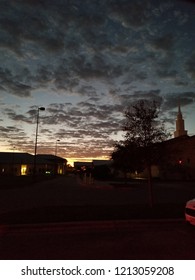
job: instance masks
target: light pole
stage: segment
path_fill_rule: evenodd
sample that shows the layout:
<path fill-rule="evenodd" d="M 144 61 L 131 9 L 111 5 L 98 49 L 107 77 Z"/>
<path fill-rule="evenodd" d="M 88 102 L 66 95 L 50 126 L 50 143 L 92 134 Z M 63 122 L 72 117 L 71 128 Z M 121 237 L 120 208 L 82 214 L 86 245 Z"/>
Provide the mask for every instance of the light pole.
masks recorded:
<path fill-rule="evenodd" d="M 57 156 L 57 142 L 61 142 L 60 141 L 59 139 L 56 140 L 55 151 L 55 156 Z"/>
<path fill-rule="evenodd" d="M 33 173 L 34 177 L 36 173 L 36 164 L 37 148 L 37 143 L 38 133 L 39 117 L 39 111 L 44 111 L 45 109 L 45 107 L 38 107 L 37 110 L 37 115 L 36 126 L 36 130 L 35 143 L 34 158 L 34 164 Z"/>
<path fill-rule="evenodd" d="M 14 174 L 15 168 L 14 167 L 15 161 L 14 163 L 15 159 L 15 146 L 13 146 L 13 154 L 12 167 L 12 175 L 16 175 Z"/>

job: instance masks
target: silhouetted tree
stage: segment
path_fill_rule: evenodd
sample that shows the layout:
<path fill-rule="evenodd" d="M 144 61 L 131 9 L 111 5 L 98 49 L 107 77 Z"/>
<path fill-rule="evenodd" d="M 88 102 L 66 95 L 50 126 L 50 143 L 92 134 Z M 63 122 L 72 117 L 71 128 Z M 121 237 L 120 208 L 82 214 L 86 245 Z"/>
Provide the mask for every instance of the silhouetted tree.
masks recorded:
<path fill-rule="evenodd" d="M 100 166 L 95 166 L 94 169 L 94 177 L 95 179 L 104 180 L 109 179 L 111 175 L 111 171 L 109 167 L 106 165 L 98 165 Z"/>
<path fill-rule="evenodd" d="M 153 194 L 152 185 L 151 166 L 158 158 L 158 150 L 160 146 L 156 144 L 167 139 L 168 135 L 165 130 L 163 122 L 158 121 L 159 110 L 160 110 L 158 105 L 155 101 L 139 100 L 138 102 L 130 106 L 125 113 L 125 123 L 123 129 L 126 132 L 124 144 L 124 151 L 125 149 L 127 158 L 129 153 L 129 148 L 133 146 L 137 153 L 136 160 L 140 162 L 147 170 L 148 176 L 148 183 L 149 189 L 150 205 L 153 206 Z M 120 148 L 118 151 L 120 155 Z M 122 152 L 125 153 L 125 151 Z"/>
<path fill-rule="evenodd" d="M 113 161 L 113 167 L 121 171 L 124 175 L 125 180 L 126 180 L 128 172 L 143 171 L 142 164 L 140 160 L 137 159 L 139 159 L 137 146 L 133 142 L 121 141 L 115 144 L 115 148 L 111 155 L 111 157 Z"/>

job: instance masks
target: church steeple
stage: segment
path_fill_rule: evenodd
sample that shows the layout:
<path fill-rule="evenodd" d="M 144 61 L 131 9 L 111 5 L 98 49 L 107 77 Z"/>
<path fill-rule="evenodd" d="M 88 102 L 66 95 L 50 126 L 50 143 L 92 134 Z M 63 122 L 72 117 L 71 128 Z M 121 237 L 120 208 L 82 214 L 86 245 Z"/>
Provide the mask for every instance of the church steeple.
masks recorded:
<path fill-rule="evenodd" d="M 174 133 L 174 137 L 178 137 L 180 136 L 187 135 L 187 130 L 185 130 L 185 127 L 183 118 L 181 110 L 180 103 L 178 107 L 178 112 L 176 122 L 176 131 Z"/>

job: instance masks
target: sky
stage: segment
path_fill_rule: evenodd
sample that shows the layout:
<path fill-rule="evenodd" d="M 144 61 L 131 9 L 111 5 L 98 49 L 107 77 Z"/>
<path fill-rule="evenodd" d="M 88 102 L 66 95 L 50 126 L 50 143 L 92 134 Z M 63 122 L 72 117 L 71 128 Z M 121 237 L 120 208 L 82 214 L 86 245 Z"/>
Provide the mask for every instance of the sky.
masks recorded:
<path fill-rule="evenodd" d="M 167 129 L 173 136 L 178 105 L 180 103 L 188 135 L 195 135 L 195 1 L 169 0 L 73 0 L 0 0 L 0 139 L 1 151 L 14 151 L 34 153 L 37 115 L 39 111 L 39 120 L 37 146 L 37 153 L 54 154 L 66 158 L 71 165 L 74 161 L 88 161 L 92 159 L 109 159 L 115 142 L 124 139 L 122 128 L 124 113 L 130 105 L 140 99 L 155 100 L 160 103 L 160 117 L 165 123 Z M 39 110 L 41 106 L 45 107 L 45 111 Z"/>

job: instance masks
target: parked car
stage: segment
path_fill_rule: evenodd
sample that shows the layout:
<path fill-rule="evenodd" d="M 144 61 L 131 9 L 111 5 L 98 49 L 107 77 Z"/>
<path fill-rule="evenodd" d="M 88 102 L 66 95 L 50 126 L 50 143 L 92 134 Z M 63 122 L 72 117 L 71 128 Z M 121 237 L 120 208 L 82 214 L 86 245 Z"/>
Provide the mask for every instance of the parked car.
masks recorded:
<path fill-rule="evenodd" d="M 195 225 L 195 198 L 193 199 L 192 199 L 188 201 L 187 202 L 185 208 L 185 218 L 186 222 L 191 223 L 189 224 Z"/>

